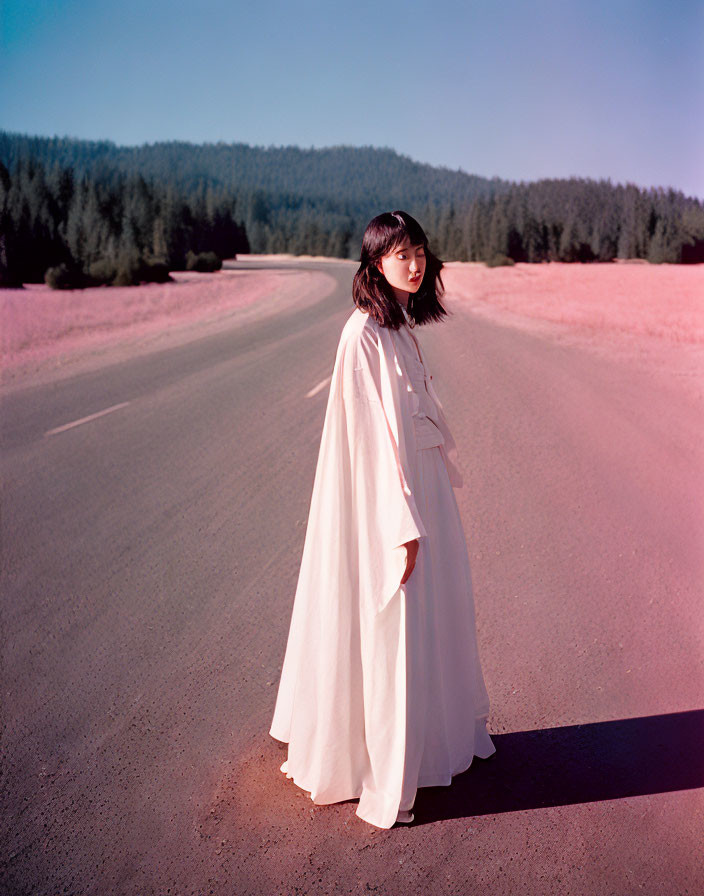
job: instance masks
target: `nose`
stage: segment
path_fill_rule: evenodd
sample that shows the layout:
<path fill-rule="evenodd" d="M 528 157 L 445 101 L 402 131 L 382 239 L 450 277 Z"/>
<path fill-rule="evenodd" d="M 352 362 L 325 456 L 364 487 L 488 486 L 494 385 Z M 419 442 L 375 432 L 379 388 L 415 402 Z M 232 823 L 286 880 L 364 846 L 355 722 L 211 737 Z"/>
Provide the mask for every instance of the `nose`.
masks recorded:
<path fill-rule="evenodd" d="M 410 266 L 410 270 L 415 272 L 415 271 L 419 270 L 417 261 L 414 257 L 411 261 Z"/>

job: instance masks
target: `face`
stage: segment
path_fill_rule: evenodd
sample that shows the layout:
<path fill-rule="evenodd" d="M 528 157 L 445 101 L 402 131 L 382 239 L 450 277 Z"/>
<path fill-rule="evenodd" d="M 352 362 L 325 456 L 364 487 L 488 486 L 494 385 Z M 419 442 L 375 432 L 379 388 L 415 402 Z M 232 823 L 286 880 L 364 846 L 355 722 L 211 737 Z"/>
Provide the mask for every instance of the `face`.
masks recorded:
<path fill-rule="evenodd" d="M 377 265 L 392 288 L 398 301 L 405 306 L 407 302 L 409 294 L 417 292 L 422 282 L 426 266 L 426 260 L 424 246 L 420 244 L 412 246 L 407 238 L 403 243 L 382 258 Z"/>

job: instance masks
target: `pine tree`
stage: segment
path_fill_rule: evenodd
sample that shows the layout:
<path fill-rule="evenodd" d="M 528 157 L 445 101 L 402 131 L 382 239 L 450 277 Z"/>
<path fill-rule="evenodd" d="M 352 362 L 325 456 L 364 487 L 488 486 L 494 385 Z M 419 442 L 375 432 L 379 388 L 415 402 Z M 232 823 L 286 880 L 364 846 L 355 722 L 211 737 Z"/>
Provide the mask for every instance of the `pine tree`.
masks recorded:
<path fill-rule="evenodd" d="M 507 256 L 508 250 L 508 244 L 509 224 L 506 209 L 506 205 L 502 197 L 498 197 L 494 200 L 489 225 L 488 238 L 484 260 L 488 261 L 493 259 L 498 256 Z"/>

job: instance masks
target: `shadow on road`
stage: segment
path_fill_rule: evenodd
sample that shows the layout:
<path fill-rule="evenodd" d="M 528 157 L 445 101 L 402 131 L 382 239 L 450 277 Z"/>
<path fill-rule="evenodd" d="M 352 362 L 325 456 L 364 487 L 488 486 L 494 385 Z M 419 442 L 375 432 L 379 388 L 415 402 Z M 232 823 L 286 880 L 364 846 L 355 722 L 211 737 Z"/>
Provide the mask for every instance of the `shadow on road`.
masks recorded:
<path fill-rule="evenodd" d="M 419 788 L 415 806 L 416 824 L 439 820 L 614 799 L 704 787 L 704 709 L 676 713 L 497 735 L 492 735 L 497 752 L 487 760 L 476 759 L 467 771 L 453 778 L 452 787 Z"/>

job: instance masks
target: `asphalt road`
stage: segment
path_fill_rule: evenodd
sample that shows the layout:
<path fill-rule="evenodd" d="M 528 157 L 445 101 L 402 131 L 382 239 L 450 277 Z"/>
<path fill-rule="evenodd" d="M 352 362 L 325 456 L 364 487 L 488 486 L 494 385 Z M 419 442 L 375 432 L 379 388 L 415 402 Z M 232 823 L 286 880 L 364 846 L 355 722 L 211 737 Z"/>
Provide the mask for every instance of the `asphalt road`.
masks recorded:
<path fill-rule="evenodd" d="M 321 302 L 242 324 L 231 318 L 218 334 L 61 380 L 8 393 L 2 401 L 2 787 L 0 891 L 10 894 L 488 893 L 679 894 L 703 892 L 704 794 L 704 447 L 701 406 L 668 377 L 475 317 L 451 302 L 452 320 L 419 332 L 461 454 L 466 483 L 457 493 L 472 560 L 481 654 L 492 705 L 490 725 L 498 752 L 442 788 L 419 790 L 415 825 L 380 831 L 357 819 L 354 802 L 318 808 L 277 770 L 285 754 L 268 732 L 288 628 L 328 389 L 306 396 L 331 373 L 339 333 L 350 311 L 351 265 L 310 264 L 335 276 L 340 287 Z"/>

